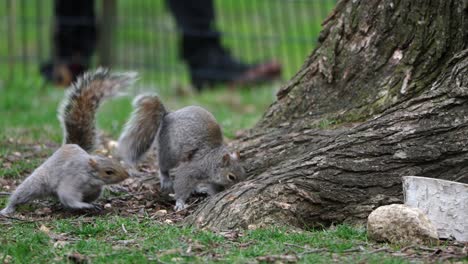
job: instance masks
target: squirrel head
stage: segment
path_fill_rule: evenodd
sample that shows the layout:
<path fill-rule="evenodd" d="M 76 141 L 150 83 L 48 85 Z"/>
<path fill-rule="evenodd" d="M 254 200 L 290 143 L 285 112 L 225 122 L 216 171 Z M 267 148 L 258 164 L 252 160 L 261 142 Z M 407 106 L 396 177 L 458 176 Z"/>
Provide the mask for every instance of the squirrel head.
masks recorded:
<path fill-rule="evenodd" d="M 245 179 L 245 171 L 240 162 L 240 156 L 239 152 L 230 153 L 228 152 L 223 155 L 221 161 L 221 166 L 219 166 L 218 178 L 216 183 L 224 187 L 228 187 L 232 185 Z"/>
<path fill-rule="evenodd" d="M 123 181 L 129 177 L 127 170 L 117 161 L 109 158 L 93 156 L 88 162 L 93 170 L 93 175 L 97 178 L 101 180 L 106 184 L 114 184 Z"/>

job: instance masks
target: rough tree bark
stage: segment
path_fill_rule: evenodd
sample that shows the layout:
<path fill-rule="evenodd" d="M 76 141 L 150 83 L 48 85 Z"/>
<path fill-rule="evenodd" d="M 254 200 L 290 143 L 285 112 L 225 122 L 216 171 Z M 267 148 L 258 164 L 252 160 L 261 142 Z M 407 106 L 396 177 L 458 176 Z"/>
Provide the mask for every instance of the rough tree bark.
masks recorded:
<path fill-rule="evenodd" d="M 318 48 L 314 50 L 296 76 L 278 92 L 276 102 L 269 108 L 260 122 L 234 144 L 240 149 L 250 176 L 249 180 L 219 194 L 203 203 L 186 221 L 195 225 L 218 229 L 245 228 L 251 225 L 288 224 L 300 227 L 325 225 L 343 222 L 362 222 L 376 206 L 402 201 L 401 176 L 416 175 L 467 182 L 468 160 L 468 2 L 456 0 L 420 0 L 368 1 L 341 1 L 323 24 L 324 28 L 320 35 Z"/>

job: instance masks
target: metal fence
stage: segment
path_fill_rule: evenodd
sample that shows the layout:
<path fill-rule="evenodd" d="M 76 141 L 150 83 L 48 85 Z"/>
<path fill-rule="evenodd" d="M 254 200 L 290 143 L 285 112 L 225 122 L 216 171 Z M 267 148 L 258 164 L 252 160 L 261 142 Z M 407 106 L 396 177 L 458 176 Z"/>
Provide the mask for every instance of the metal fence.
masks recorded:
<path fill-rule="evenodd" d="M 280 61 L 283 66 L 282 79 L 288 79 L 296 72 L 315 45 L 318 34 L 321 28 L 321 22 L 335 5 L 335 0 L 215 0 L 216 22 L 217 28 L 221 31 L 223 44 L 230 49 L 235 57 L 249 63 L 272 59 Z M 167 10 L 164 0 L 96 0 L 95 4 L 101 42 L 93 58 L 93 65 L 110 62 L 113 68 L 137 70 L 143 73 L 144 79 L 160 85 L 181 84 L 188 84 L 187 67 L 180 59 L 178 52 L 179 35 L 173 18 Z M 3 39 L 0 43 L 0 79 L 19 78 L 37 75 L 40 64 L 50 59 L 52 51 L 53 0 L 3 0 L 3 6 L 0 10 L 0 35 Z"/>

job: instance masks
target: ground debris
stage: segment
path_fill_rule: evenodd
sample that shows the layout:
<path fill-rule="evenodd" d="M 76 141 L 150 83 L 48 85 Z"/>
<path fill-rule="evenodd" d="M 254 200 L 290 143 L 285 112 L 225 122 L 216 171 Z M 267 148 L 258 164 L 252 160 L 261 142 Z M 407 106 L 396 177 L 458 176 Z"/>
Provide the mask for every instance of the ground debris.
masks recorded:
<path fill-rule="evenodd" d="M 257 260 L 261 262 L 272 263 L 296 263 L 299 259 L 297 256 L 293 255 L 269 255 L 265 256 L 261 256 L 256 258 Z"/>
<path fill-rule="evenodd" d="M 85 264 L 90 262 L 88 257 L 82 254 L 75 252 L 66 255 L 67 260 L 73 263 L 78 264 Z"/>
<path fill-rule="evenodd" d="M 237 240 L 244 235 L 241 231 L 237 230 L 231 230 L 229 231 L 223 231 L 219 232 L 220 235 L 227 239 L 231 241 L 235 241 Z"/>

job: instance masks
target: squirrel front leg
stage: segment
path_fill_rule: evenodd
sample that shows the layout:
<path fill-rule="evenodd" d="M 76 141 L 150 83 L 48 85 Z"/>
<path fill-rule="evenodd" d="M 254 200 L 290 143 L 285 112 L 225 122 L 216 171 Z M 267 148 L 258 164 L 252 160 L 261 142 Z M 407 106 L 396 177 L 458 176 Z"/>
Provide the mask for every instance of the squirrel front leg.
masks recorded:
<path fill-rule="evenodd" d="M 174 208 L 175 211 L 180 211 L 186 208 L 187 208 L 186 201 L 190 196 L 195 187 L 193 183 L 187 182 L 187 178 L 181 178 L 177 179 L 177 177 L 174 182 L 174 197 L 176 201 L 176 204 Z"/>
<path fill-rule="evenodd" d="M 176 201 L 176 204 L 174 208 L 175 211 L 179 211 L 184 209 L 187 208 L 186 201 L 194 190 L 196 186 L 196 183 L 192 182 L 189 175 L 181 174 L 179 174 L 175 176 L 174 185 L 174 197 Z"/>
<path fill-rule="evenodd" d="M 79 191 L 68 186 L 60 186 L 62 187 L 57 190 L 57 195 L 61 203 L 66 207 L 73 209 L 97 209 L 97 207 L 91 203 L 87 203 L 82 201 L 83 197 L 83 194 Z"/>

